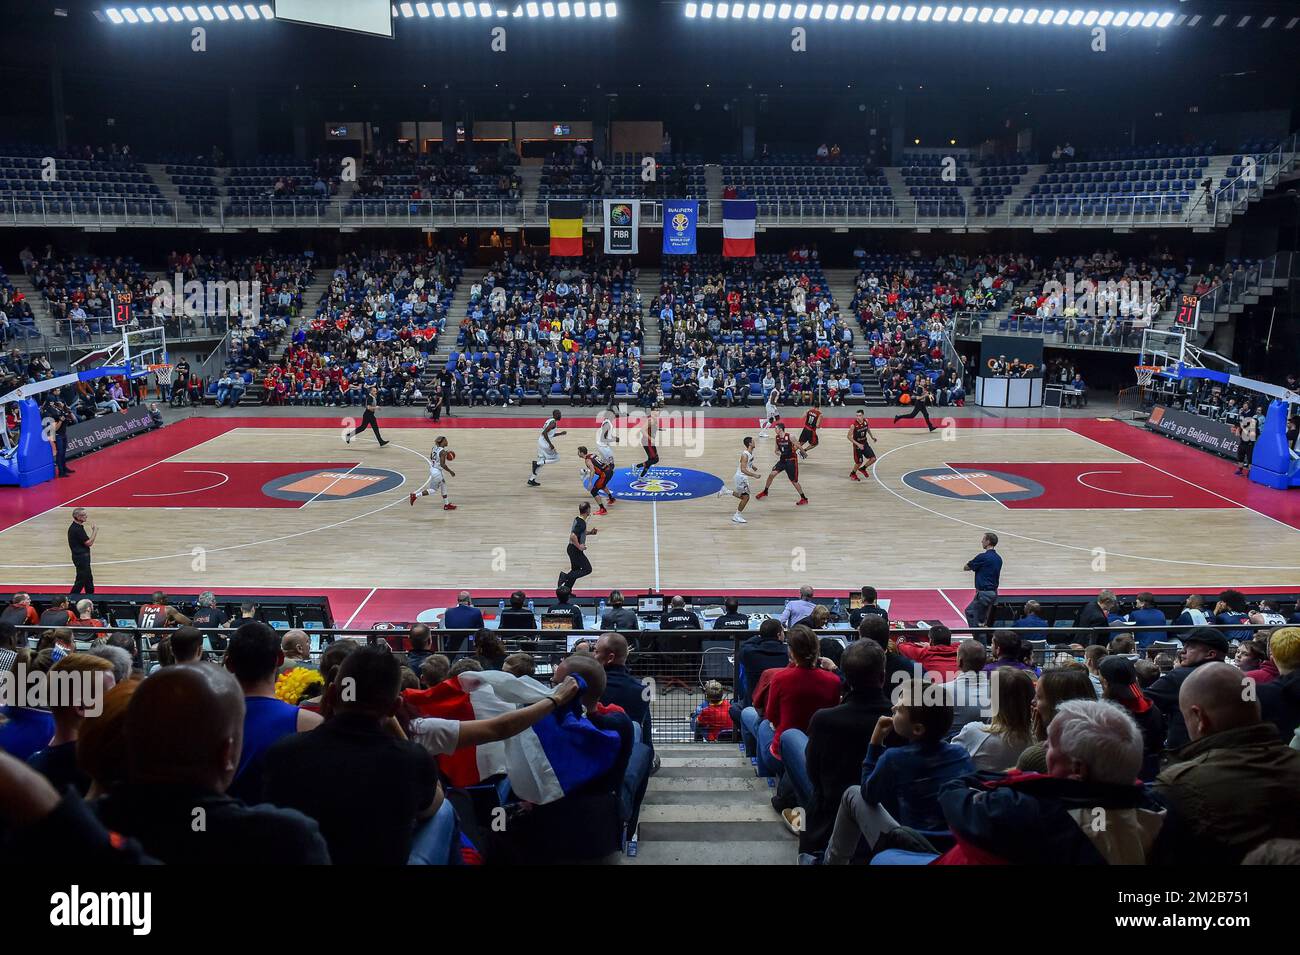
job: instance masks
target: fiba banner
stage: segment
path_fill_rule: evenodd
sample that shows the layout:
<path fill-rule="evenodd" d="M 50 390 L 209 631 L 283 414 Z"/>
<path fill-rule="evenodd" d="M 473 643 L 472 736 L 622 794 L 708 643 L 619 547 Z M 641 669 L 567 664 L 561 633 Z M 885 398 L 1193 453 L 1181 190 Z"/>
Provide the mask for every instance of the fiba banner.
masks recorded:
<path fill-rule="evenodd" d="M 698 217 L 698 202 L 693 200 L 665 200 L 663 204 L 663 254 L 682 255 L 693 255 L 697 253 L 696 236 Z"/>
<path fill-rule="evenodd" d="M 604 236 L 604 250 L 606 254 L 623 255 L 636 254 L 638 250 L 638 237 L 640 222 L 640 204 L 638 200 L 604 199 L 603 204 Z"/>
<path fill-rule="evenodd" d="M 1146 424 L 1147 428 L 1166 436 L 1198 448 L 1235 460 L 1238 452 L 1239 438 L 1227 423 L 1157 404 L 1153 409 Z"/>
<path fill-rule="evenodd" d="M 84 455 L 154 428 L 156 423 L 147 407 L 136 407 L 69 425 L 66 430 L 66 454 L 68 458 Z"/>

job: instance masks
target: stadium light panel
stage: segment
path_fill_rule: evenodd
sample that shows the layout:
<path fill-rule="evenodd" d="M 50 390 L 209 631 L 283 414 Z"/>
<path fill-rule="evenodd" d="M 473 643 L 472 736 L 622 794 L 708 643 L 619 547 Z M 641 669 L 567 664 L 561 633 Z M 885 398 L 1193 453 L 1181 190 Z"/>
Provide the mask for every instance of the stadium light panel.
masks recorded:
<path fill-rule="evenodd" d="M 943 5 L 939 5 L 934 8 L 932 20 L 936 23 L 942 22 L 946 19 L 947 8 Z"/>
<path fill-rule="evenodd" d="M 413 18 L 415 14 L 414 8 L 410 2 L 402 2 L 399 7 L 402 16 L 406 18 Z"/>
<path fill-rule="evenodd" d="M 551 2 L 543 2 L 541 5 L 542 14 L 544 18 L 550 18 L 554 16 L 555 12 L 554 4 Z"/>
<path fill-rule="evenodd" d="M 243 11 L 239 6 L 231 4 L 228 9 L 231 19 L 238 21 L 243 21 L 245 18 Z"/>
<path fill-rule="evenodd" d="M 808 6 L 806 3 L 799 3 L 794 5 L 793 18 L 802 20 L 807 16 Z"/>
<path fill-rule="evenodd" d="M 859 4 L 856 8 L 854 15 L 855 19 L 862 22 L 868 18 L 870 11 L 866 4 Z"/>
<path fill-rule="evenodd" d="M 616 18 L 618 14 L 617 4 L 613 2 L 606 2 L 604 9 L 606 18 Z"/>
<path fill-rule="evenodd" d="M 462 4 L 462 15 L 468 18 L 473 18 L 477 17 L 478 13 L 475 3 L 471 2 L 467 2 Z"/>
<path fill-rule="evenodd" d="M 447 4 L 448 12 L 448 16 L 452 18 L 459 18 L 461 15 L 461 10 L 459 2 L 450 2 Z M 530 12 L 529 16 L 533 16 L 536 14 Z"/>
<path fill-rule="evenodd" d="M 528 17 L 534 18 L 538 16 L 539 12 L 539 8 L 537 2 L 528 2 L 525 7 Z M 450 6 L 455 6 L 455 3 Z"/>
<path fill-rule="evenodd" d="M 776 14 L 776 7 L 775 3 L 768 2 L 763 4 L 762 11 L 762 17 L 765 19 L 773 19 Z"/>
<path fill-rule="evenodd" d="M 1084 12 L 1082 11 L 1076 10 L 1069 13 L 1068 24 L 1072 26 L 1076 26 L 1084 19 Z"/>
<path fill-rule="evenodd" d="M 230 17 L 225 7 L 219 5 L 213 6 L 213 12 L 218 22 L 226 22 Z"/>
<path fill-rule="evenodd" d="M 700 11 L 701 18 L 711 18 L 713 15 L 714 8 L 712 3 L 702 3 Z"/>
<path fill-rule="evenodd" d="M 1242 17 L 1240 21 L 1236 24 L 1238 28 L 1242 28 L 1246 26 L 1249 22 L 1251 18 L 1249 15 Z"/>
<path fill-rule="evenodd" d="M 1025 15 L 1025 11 L 1019 8 L 1012 8 L 1008 15 L 1008 22 L 1012 24 L 1017 24 L 1021 22 Z"/>
<path fill-rule="evenodd" d="M 1009 13 L 1008 8 L 999 8 L 995 11 L 992 19 L 995 24 L 1002 24 L 1007 20 Z"/>
<path fill-rule="evenodd" d="M 824 18 L 829 21 L 835 19 L 839 12 L 839 5 L 835 3 L 825 5 Z"/>
<path fill-rule="evenodd" d="M 136 9 L 136 13 L 140 20 L 145 23 L 154 23 L 154 16 L 145 8 L 141 7 Z"/>
<path fill-rule="evenodd" d="M 932 13 L 931 7 L 924 5 L 919 7 L 917 14 L 917 18 L 919 22 L 926 22 L 930 20 Z"/>
<path fill-rule="evenodd" d="M 577 0 L 574 4 L 574 14 L 575 18 L 584 18 L 587 14 L 587 6 L 585 0 Z"/>
<path fill-rule="evenodd" d="M 1031 25 L 1037 22 L 1037 20 L 1039 13 L 1037 9 L 1031 8 L 1026 10 L 1024 15 L 1023 22 L 1027 25 Z"/>
<path fill-rule="evenodd" d="M 886 7 L 882 4 L 875 4 L 871 9 L 871 19 L 877 21 L 882 20 L 886 12 Z"/>
<path fill-rule="evenodd" d="M 274 11 L 270 5 L 263 3 L 258 8 L 263 18 L 267 20 L 275 20 L 275 15 Z"/>
<path fill-rule="evenodd" d="M 1040 25 L 1050 24 L 1054 11 L 1050 8 L 1038 12 L 1038 18 L 1036 22 Z M 1027 20 L 1026 22 L 1031 22 Z"/>
<path fill-rule="evenodd" d="M 1225 21 L 1227 18 L 1225 14 L 1221 14 L 1216 17 L 1212 23 L 1212 26 L 1216 28 L 1220 27 Z"/>
<path fill-rule="evenodd" d="M 435 2 L 430 5 L 430 13 L 436 18 L 441 18 L 445 16 L 445 8 L 443 4 L 439 2 Z"/>
<path fill-rule="evenodd" d="M 129 8 L 124 8 L 121 12 L 122 16 L 128 24 L 132 24 L 137 23 L 139 19 L 135 12 Z"/>
<path fill-rule="evenodd" d="M 1148 12 L 1143 19 L 1141 24 L 1143 28 L 1151 28 L 1158 22 L 1159 16 L 1159 12 Z"/>
<path fill-rule="evenodd" d="M 760 5 L 757 3 L 749 3 L 747 9 L 747 16 L 751 19 L 758 19 L 760 12 Z"/>
<path fill-rule="evenodd" d="M 910 22 L 915 18 L 917 10 L 915 6 L 909 5 L 903 8 L 901 19 L 906 22 Z"/>
<path fill-rule="evenodd" d="M 1267 16 L 1260 25 L 1260 29 L 1270 29 L 1276 20 L 1276 16 Z M 1167 24 L 1160 22 L 1156 25 L 1161 28 Z M 1163 14 L 1160 20 L 1164 20 Z"/>
<path fill-rule="evenodd" d="M 174 6 L 170 6 L 165 9 L 169 19 L 173 22 L 182 22 L 183 17 L 178 7 Z"/>
<path fill-rule="evenodd" d="M 1124 26 L 1128 19 L 1128 13 L 1124 11 L 1116 12 L 1113 19 L 1113 25 L 1118 28 Z"/>
<path fill-rule="evenodd" d="M 687 18 L 696 18 L 698 10 L 696 3 L 687 3 L 685 6 L 685 14 Z"/>
<path fill-rule="evenodd" d="M 424 2 L 415 3 L 416 14 L 421 18 L 427 18 L 429 14 L 428 4 Z"/>
<path fill-rule="evenodd" d="M 1052 21 L 1053 25 L 1061 25 L 1067 22 L 1070 14 L 1068 10 L 1057 11 Z"/>
<path fill-rule="evenodd" d="M 959 20 L 963 12 L 963 8 L 960 6 L 954 6 L 949 9 L 948 16 L 948 22 L 955 22 Z"/>
<path fill-rule="evenodd" d="M 729 17 L 731 13 L 730 4 L 725 2 L 716 4 L 715 12 L 715 16 L 720 19 L 724 19 Z M 743 15 L 743 4 L 736 4 L 736 10 L 737 16 Z"/>
<path fill-rule="evenodd" d="M 201 5 L 197 8 L 200 18 L 206 22 L 212 21 L 214 17 L 211 8 L 206 5 Z"/>
<path fill-rule="evenodd" d="M 556 4 L 557 13 L 560 17 L 565 18 L 569 17 L 571 13 L 570 3 L 566 2 L 560 2 Z"/>
<path fill-rule="evenodd" d="M 889 21 L 895 21 L 899 19 L 902 11 L 897 5 L 891 5 L 886 14 L 886 19 Z"/>
<path fill-rule="evenodd" d="M 967 23 L 973 22 L 978 16 L 980 11 L 975 7 L 968 7 L 964 10 L 962 20 Z"/>
<path fill-rule="evenodd" d="M 1100 15 L 1100 12 L 1094 10 L 1087 13 L 1083 20 L 1083 25 L 1091 27 L 1096 23 Z"/>
<path fill-rule="evenodd" d="M 789 3 L 781 3 L 777 12 L 778 18 L 783 19 L 789 19 L 792 12 L 792 5 Z"/>
<path fill-rule="evenodd" d="M 111 23 L 118 25 L 123 23 L 124 19 L 120 12 L 115 8 L 106 8 L 105 13 Z"/>
<path fill-rule="evenodd" d="M 808 17 L 813 20 L 818 20 L 822 17 L 823 5 L 821 4 L 815 3 L 810 6 Z"/>
<path fill-rule="evenodd" d="M 260 14 L 256 7 L 251 4 L 244 4 L 244 10 L 247 16 L 251 20 L 255 20 L 260 19 Z"/>
<path fill-rule="evenodd" d="M 601 4 L 598 2 L 592 2 L 589 7 L 589 16 L 593 18 L 598 18 L 602 16 L 603 12 Z"/>
<path fill-rule="evenodd" d="M 845 21 L 850 20 L 853 16 L 855 9 L 853 4 L 842 4 L 840 12 L 840 20 Z"/>

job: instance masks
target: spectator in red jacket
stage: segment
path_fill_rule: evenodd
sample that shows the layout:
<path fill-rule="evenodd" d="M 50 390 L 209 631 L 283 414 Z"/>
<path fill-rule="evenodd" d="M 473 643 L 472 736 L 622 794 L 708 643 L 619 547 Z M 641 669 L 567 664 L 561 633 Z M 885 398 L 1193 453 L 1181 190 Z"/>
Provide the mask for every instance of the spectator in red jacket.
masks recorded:
<path fill-rule="evenodd" d="M 954 678 L 960 670 L 957 659 L 958 647 L 952 643 L 952 635 L 950 629 L 943 625 L 935 625 L 928 630 L 928 643 L 905 641 L 898 644 L 899 653 L 919 663 L 922 667 L 928 680 L 935 682 L 947 682 Z"/>
<path fill-rule="evenodd" d="M 841 695 L 841 682 L 838 676 L 824 668 L 816 634 L 806 626 L 796 625 L 787 632 L 787 642 L 791 665 L 773 672 L 765 702 L 765 719 L 758 732 L 760 767 L 766 764 L 778 777 L 784 773 L 780 753 L 781 734 L 788 729 L 797 729 L 805 732 L 816 710 L 837 705 Z"/>

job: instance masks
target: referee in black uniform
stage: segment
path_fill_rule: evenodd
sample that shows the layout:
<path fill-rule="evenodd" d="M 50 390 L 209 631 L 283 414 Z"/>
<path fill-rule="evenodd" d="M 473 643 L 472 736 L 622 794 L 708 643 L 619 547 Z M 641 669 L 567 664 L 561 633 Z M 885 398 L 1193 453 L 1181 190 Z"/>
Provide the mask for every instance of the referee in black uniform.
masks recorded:
<path fill-rule="evenodd" d="M 899 414 L 894 416 L 894 424 L 904 418 L 913 418 L 920 414 L 924 419 L 930 431 L 935 432 L 936 428 L 932 423 L 928 411 L 928 405 L 931 399 L 928 389 L 928 379 L 920 378 L 917 383 L 917 389 L 911 400 L 911 410 L 906 414 Z"/>
<path fill-rule="evenodd" d="M 86 529 L 88 515 L 84 508 L 76 508 L 73 512 L 73 521 L 68 530 L 68 541 L 72 559 L 76 572 L 76 578 L 70 594 L 94 594 L 94 585 L 91 564 L 91 548 L 95 542 L 97 535 L 97 527 L 91 523 L 89 533 Z"/>
<path fill-rule="evenodd" d="M 367 391 L 365 410 L 360 424 L 352 431 L 346 435 L 346 443 L 351 444 L 352 438 L 359 435 L 368 427 L 372 429 L 380 446 L 385 446 L 389 443 L 383 439 L 378 427 L 376 415 L 378 403 L 377 387 L 371 386 Z"/>
<path fill-rule="evenodd" d="M 586 555 L 586 538 L 588 534 L 596 535 L 597 529 L 588 529 L 587 519 L 590 515 L 591 508 L 589 502 L 584 502 L 579 505 L 578 514 L 573 523 L 566 552 L 570 562 L 570 570 L 559 575 L 557 586 L 571 589 L 577 580 L 592 573 L 592 567 Z"/>

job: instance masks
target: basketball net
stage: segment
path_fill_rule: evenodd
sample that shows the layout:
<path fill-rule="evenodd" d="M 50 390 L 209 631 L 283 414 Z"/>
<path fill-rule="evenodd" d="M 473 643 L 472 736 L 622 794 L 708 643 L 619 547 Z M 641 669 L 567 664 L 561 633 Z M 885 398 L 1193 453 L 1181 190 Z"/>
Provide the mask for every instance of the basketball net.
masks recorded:
<path fill-rule="evenodd" d="M 1160 371 L 1160 366 L 1142 365 L 1136 365 L 1135 370 L 1138 386 L 1143 389 L 1149 388 L 1153 381 L 1155 374 Z"/>

